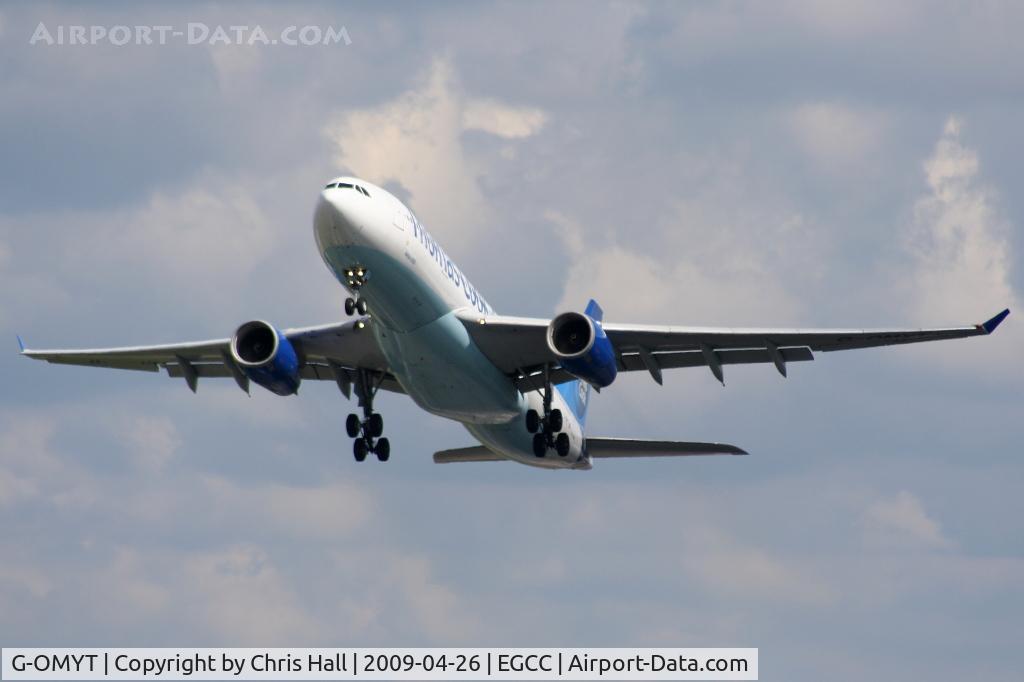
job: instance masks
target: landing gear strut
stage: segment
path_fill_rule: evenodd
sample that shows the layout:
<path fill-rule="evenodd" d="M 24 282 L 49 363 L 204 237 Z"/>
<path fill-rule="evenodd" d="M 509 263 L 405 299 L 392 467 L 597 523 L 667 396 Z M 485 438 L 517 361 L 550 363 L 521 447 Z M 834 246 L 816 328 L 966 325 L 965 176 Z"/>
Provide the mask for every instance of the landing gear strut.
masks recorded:
<path fill-rule="evenodd" d="M 384 374 L 361 369 L 356 373 L 355 389 L 362 412 L 362 419 L 356 414 L 350 414 L 346 420 L 346 432 L 353 440 L 353 453 L 357 462 L 363 462 L 369 453 L 374 453 L 381 462 L 388 461 L 390 454 L 390 444 L 388 438 L 382 437 L 384 425 L 382 415 L 373 411 L 373 399 L 383 380 Z"/>
<path fill-rule="evenodd" d="M 359 292 L 362 287 L 370 278 L 370 273 L 368 269 L 360 265 L 356 265 L 348 268 L 344 271 L 345 278 L 349 288 L 353 291 L 354 296 L 346 299 L 344 304 L 346 315 L 351 316 L 357 312 L 361 315 L 367 315 L 367 306 L 366 301 L 359 297 Z"/>
<path fill-rule="evenodd" d="M 543 403 L 543 416 L 533 409 L 527 411 L 525 420 L 528 432 L 534 434 L 532 445 L 533 453 L 538 457 L 545 457 L 549 448 L 554 448 L 560 457 L 566 456 L 570 448 L 569 436 L 565 433 L 560 433 L 563 427 L 563 416 L 561 410 L 552 408 L 552 388 L 549 365 L 545 365 L 544 370 Z"/>

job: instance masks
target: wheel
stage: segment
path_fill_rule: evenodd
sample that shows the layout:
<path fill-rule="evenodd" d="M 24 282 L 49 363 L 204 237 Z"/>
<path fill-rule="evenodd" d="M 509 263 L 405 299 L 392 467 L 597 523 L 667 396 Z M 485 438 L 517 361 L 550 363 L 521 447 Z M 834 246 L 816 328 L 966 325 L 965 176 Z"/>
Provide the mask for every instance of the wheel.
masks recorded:
<path fill-rule="evenodd" d="M 539 433 L 534 435 L 533 440 L 533 452 L 538 457 L 544 457 L 547 449 L 547 443 L 544 434 Z"/>
<path fill-rule="evenodd" d="M 354 457 L 357 462 L 361 462 L 366 459 L 369 448 L 366 440 L 360 438 L 354 441 L 353 448 Z"/>
<path fill-rule="evenodd" d="M 384 425 L 382 416 L 377 413 L 372 413 L 369 418 L 367 425 L 368 435 L 374 438 L 380 437 L 382 434 Z"/>
<path fill-rule="evenodd" d="M 379 461 L 384 462 L 388 461 L 390 454 L 390 446 L 388 438 L 382 438 L 377 441 L 373 451 L 375 452 Z"/>
<path fill-rule="evenodd" d="M 563 424 L 563 418 L 560 409 L 555 409 L 551 411 L 548 420 L 548 424 L 551 432 L 557 433 L 562 430 Z"/>
<path fill-rule="evenodd" d="M 356 301 L 352 298 L 346 298 L 344 306 L 345 311 L 346 315 L 351 316 L 355 313 L 356 309 Z"/>
<path fill-rule="evenodd" d="M 349 414 L 346 420 L 346 432 L 350 438 L 356 438 L 359 434 L 361 424 L 359 418 L 356 414 Z"/>
<path fill-rule="evenodd" d="M 359 299 L 356 303 L 356 308 L 360 315 L 367 315 L 367 302 L 363 299 Z"/>
<path fill-rule="evenodd" d="M 536 410 L 530 408 L 526 413 L 525 419 L 527 431 L 530 433 L 536 433 L 540 427 L 540 418 Z"/>
<path fill-rule="evenodd" d="M 561 457 L 565 457 L 570 452 L 570 440 L 567 433 L 559 433 L 555 440 L 555 447 L 557 454 Z"/>

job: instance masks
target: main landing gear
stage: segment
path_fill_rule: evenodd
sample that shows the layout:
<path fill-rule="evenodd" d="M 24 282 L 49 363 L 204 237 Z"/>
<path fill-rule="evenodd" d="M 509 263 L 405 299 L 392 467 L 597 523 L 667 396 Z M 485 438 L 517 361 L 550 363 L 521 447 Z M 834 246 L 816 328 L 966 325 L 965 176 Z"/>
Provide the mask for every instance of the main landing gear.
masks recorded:
<path fill-rule="evenodd" d="M 533 409 L 528 410 L 525 418 L 527 430 L 534 435 L 532 446 L 535 457 L 545 457 L 548 450 L 553 448 L 560 458 L 568 455 L 570 448 L 570 441 L 567 433 L 561 432 L 563 427 L 563 416 L 561 410 L 551 408 L 552 400 L 552 386 L 549 373 L 549 366 L 544 367 L 543 416 Z"/>
<path fill-rule="evenodd" d="M 356 374 L 355 389 L 363 415 L 362 419 L 356 414 L 350 414 L 346 420 L 346 432 L 353 440 L 353 454 L 357 462 L 363 462 L 369 453 L 374 453 L 381 462 L 388 461 L 390 454 L 390 443 L 386 437 L 381 437 L 383 433 L 383 419 L 381 415 L 373 411 L 373 399 L 384 378 L 383 372 L 376 378 L 376 373 L 361 369 Z"/>
<path fill-rule="evenodd" d="M 353 297 L 346 298 L 344 306 L 346 315 L 351 316 L 357 312 L 361 315 L 367 315 L 367 305 L 365 300 L 359 298 L 359 291 L 365 283 L 369 280 L 370 276 L 369 270 L 359 265 L 348 267 L 344 272 L 348 286 L 354 293 Z"/>

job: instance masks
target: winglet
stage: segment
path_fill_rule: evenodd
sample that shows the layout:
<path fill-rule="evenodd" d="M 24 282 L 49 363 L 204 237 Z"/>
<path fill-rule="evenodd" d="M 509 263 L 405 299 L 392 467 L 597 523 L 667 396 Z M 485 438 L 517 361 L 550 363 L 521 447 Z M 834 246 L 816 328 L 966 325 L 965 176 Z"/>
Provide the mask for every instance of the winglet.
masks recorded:
<path fill-rule="evenodd" d="M 16 335 L 16 336 L 21 354 L 25 352 L 25 345 L 21 336 L 20 335 Z"/>
<path fill-rule="evenodd" d="M 986 334 L 991 334 L 1010 313 L 1010 309 L 1004 309 L 1004 310 L 985 322 L 979 325 Z"/>

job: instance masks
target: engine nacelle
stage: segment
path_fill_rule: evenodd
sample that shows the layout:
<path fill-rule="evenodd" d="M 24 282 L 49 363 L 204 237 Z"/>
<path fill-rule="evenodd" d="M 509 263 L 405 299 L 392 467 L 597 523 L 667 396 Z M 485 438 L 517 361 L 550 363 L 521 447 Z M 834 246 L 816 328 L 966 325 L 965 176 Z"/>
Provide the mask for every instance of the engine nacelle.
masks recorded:
<path fill-rule="evenodd" d="M 611 385 L 617 374 L 615 351 L 600 324 L 586 314 L 574 312 L 566 312 L 555 317 L 548 326 L 547 335 L 547 342 L 550 349 L 558 358 L 563 368 L 575 376 L 599 388 Z"/>
<path fill-rule="evenodd" d="M 301 382 L 299 357 L 294 347 L 282 333 L 267 322 L 254 320 L 240 326 L 231 340 L 230 347 L 231 356 L 245 375 L 258 384 L 279 395 L 285 396 L 295 394 Z"/>

